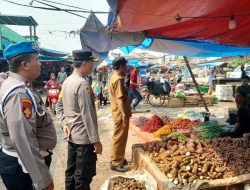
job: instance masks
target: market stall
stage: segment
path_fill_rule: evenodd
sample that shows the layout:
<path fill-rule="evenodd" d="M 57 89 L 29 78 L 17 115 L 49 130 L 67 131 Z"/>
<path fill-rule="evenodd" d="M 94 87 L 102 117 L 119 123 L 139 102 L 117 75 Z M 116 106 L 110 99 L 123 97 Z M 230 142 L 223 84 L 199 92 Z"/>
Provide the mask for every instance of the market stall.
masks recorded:
<path fill-rule="evenodd" d="M 209 116 L 204 113 L 200 113 L 192 111 L 189 111 L 179 115 L 175 118 L 161 117 L 155 115 L 148 117 L 142 116 L 138 118 L 134 118 L 131 124 L 138 128 L 141 132 L 141 136 L 148 132 L 151 138 L 138 138 L 145 144 L 140 144 L 134 145 L 133 152 L 133 163 L 140 169 L 145 170 L 156 179 L 159 190 L 174 189 L 206 189 L 214 187 L 220 187 L 248 183 L 250 180 L 250 154 L 249 150 L 250 142 L 250 134 L 245 134 L 243 138 L 235 139 L 229 137 L 219 138 L 220 134 L 225 131 L 231 130 L 231 126 L 222 126 L 216 122 L 216 116 L 211 116 L 211 122 L 205 121 Z M 145 139 L 149 141 L 142 141 Z"/>
<path fill-rule="evenodd" d="M 168 97 L 166 102 L 168 107 L 200 107 L 204 106 L 203 102 L 202 102 L 201 98 L 198 94 L 196 90 L 191 89 L 189 90 L 184 90 L 180 92 L 177 92 Z M 213 106 L 216 101 L 216 97 L 213 95 L 203 94 L 205 93 L 201 92 L 202 97 L 204 100 L 207 106 Z"/>
<path fill-rule="evenodd" d="M 250 180 L 249 167 L 249 151 L 243 153 L 244 147 L 237 144 L 249 144 L 249 136 L 244 139 L 219 138 L 212 141 L 188 140 L 190 141 L 180 142 L 175 139 L 177 138 L 167 138 L 162 141 L 136 145 L 134 147 L 133 156 L 134 162 L 139 169 L 145 169 L 156 179 L 159 190 L 173 190 L 180 189 L 184 190 L 207 189 L 211 188 L 220 189 L 220 187 L 229 187 L 236 184 L 242 184 L 240 189 L 244 189 L 244 184 L 248 184 Z M 150 152 L 148 148 L 151 147 L 155 148 L 157 146 L 165 147 L 166 144 L 172 144 L 172 147 L 166 150 L 162 148 L 159 154 L 155 151 Z"/>

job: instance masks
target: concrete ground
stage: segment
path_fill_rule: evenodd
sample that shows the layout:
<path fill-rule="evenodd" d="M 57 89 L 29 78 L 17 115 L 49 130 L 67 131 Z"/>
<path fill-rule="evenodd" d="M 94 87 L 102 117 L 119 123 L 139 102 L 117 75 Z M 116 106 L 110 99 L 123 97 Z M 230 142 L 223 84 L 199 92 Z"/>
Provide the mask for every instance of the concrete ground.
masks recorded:
<path fill-rule="evenodd" d="M 120 174 L 120 173 L 110 170 L 110 163 L 111 143 L 113 124 L 111 113 L 109 105 L 105 106 L 106 107 L 101 107 L 98 111 L 99 134 L 103 145 L 103 155 L 98 156 L 97 167 L 97 174 L 94 178 L 91 184 L 91 190 L 99 190 L 101 186 L 110 176 Z M 52 164 L 50 170 L 54 180 L 55 190 L 64 190 L 64 174 L 66 166 L 67 154 L 67 142 L 63 138 L 63 134 L 61 129 L 57 125 L 57 118 L 53 117 L 56 125 L 58 141 L 57 145 L 53 152 L 54 153 L 53 158 Z M 141 115 L 148 116 L 152 114 L 156 114 L 161 116 L 166 115 L 174 117 L 178 114 L 188 110 L 205 111 L 203 107 L 179 108 L 169 108 L 164 106 L 159 108 L 155 108 L 149 105 L 145 104 L 140 104 L 137 110 L 150 110 L 150 113 L 139 113 L 133 114 L 133 117 L 137 117 Z M 211 112 L 218 116 L 222 116 L 223 115 L 226 119 L 228 112 L 228 108 L 235 107 L 235 102 L 222 102 L 217 105 L 210 107 L 209 108 Z M 130 131 L 126 150 L 126 157 L 130 162 L 132 153 L 131 149 L 132 145 L 139 142 L 135 135 Z M 0 181 L 0 189 L 5 190 L 2 183 Z"/>

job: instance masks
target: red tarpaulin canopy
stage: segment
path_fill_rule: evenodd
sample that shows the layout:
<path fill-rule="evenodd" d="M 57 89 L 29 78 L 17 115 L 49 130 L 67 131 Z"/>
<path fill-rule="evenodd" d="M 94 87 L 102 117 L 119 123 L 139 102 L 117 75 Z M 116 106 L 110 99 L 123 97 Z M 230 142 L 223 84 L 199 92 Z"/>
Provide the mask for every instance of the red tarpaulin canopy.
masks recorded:
<path fill-rule="evenodd" d="M 117 31 L 126 31 L 130 32 L 145 31 L 147 35 L 152 37 L 157 36 L 165 38 L 190 39 L 193 40 L 209 40 L 223 44 L 241 46 L 250 46 L 250 0 L 118 0 L 117 12 L 117 16 L 113 25 Z M 232 17 L 236 24 L 236 29 L 229 29 L 229 22 Z"/>

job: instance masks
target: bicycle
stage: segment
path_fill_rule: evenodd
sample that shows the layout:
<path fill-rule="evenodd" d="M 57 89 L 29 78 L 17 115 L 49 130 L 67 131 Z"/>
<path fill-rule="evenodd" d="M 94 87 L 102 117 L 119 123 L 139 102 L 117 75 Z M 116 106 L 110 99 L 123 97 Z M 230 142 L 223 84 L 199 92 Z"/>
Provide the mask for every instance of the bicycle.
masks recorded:
<path fill-rule="evenodd" d="M 163 90 L 161 93 L 155 93 L 155 90 L 153 85 L 146 85 L 148 86 L 143 86 L 139 91 L 143 98 L 143 100 L 145 103 L 149 103 L 151 106 L 155 107 L 159 107 L 163 105 L 165 101 L 166 97 L 168 97 L 170 90 L 164 92 Z M 160 83 L 156 85 L 167 85 L 167 87 L 165 88 L 171 89 L 171 88 L 168 83 L 160 84 Z"/>

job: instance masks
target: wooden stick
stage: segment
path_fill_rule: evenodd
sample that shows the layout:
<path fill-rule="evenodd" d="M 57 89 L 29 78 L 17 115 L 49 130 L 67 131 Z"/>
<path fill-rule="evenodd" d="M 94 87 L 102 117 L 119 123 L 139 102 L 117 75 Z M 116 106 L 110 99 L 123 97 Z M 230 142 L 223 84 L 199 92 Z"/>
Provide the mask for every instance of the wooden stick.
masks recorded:
<path fill-rule="evenodd" d="M 207 112 L 209 112 L 209 110 L 203 97 L 197 83 L 195 79 L 192 71 L 188 61 L 186 57 L 187 56 L 183 56 L 184 60 L 189 71 L 193 81 L 195 85 L 197 91 L 200 97 Z"/>

